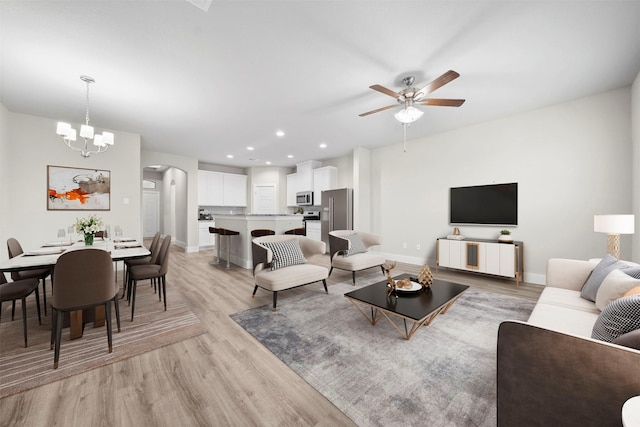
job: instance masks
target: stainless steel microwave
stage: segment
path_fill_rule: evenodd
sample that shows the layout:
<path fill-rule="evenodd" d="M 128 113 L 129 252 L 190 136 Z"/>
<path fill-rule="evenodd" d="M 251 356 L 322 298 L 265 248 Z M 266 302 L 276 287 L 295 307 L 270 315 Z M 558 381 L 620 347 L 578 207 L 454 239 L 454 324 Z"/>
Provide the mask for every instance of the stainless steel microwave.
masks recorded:
<path fill-rule="evenodd" d="M 298 206 L 312 206 L 313 204 L 313 192 L 311 191 L 306 191 L 304 192 L 300 192 L 296 193 L 296 202 Z"/>

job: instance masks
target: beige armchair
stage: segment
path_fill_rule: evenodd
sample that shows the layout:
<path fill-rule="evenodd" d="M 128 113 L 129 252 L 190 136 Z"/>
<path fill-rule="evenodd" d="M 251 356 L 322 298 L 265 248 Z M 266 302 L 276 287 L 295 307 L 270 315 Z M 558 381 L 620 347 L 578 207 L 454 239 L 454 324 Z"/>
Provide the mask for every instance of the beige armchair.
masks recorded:
<path fill-rule="evenodd" d="M 272 310 L 276 311 L 278 291 L 289 289 L 321 281 L 327 294 L 328 292 L 326 281 L 328 274 L 327 268 L 307 262 L 312 258 L 325 253 L 326 246 L 324 242 L 314 240 L 305 236 L 291 235 L 270 235 L 253 239 L 252 244 L 253 272 L 255 284 L 252 297 L 256 294 L 258 287 L 273 292 L 273 305 Z"/>
<path fill-rule="evenodd" d="M 379 266 L 384 275 L 384 269 L 382 266 L 386 261 L 385 257 L 379 254 L 369 252 L 369 248 L 382 243 L 382 238 L 378 235 L 366 232 L 350 230 L 334 230 L 329 233 L 329 240 L 331 263 L 330 275 L 334 268 L 340 269 L 352 272 L 352 280 L 355 287 L 355 273 L 362 270 Z M 356 234 L 360 239 L 355 239 L 348 237 Z"/>

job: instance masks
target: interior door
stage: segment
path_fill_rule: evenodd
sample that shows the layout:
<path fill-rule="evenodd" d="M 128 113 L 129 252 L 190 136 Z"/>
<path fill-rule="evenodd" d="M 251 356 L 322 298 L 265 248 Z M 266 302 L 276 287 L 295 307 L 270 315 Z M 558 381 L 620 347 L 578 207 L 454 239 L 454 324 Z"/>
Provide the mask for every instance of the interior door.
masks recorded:
<path fill-rule="evenodd" d="M 153 237 L 159 230 L 159 193 L 156 191 L 152 191 L 144 190 L 142 202 L 143 204 L 143 237 Z"/>
<path fill-rule="evenodd" d="M 276 194 L 275 185 L 255 185 L 253 193 L 253 214 L 277 214 L 276 201 Z"/>

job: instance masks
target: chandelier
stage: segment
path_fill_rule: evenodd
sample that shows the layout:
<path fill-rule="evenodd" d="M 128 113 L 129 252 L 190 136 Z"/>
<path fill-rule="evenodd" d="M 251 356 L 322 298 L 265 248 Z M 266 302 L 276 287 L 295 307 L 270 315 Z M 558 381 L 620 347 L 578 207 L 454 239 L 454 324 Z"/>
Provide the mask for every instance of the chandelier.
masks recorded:
<path fill-rule="evenodd" d="M 92 154 L 99 153 L 106 151 L 108 147 L 114 145 L 114 134 L 106 131 L 101 134 L 94 134 L 94 127 L 89 125 L 89 84 L 96 82 L 92 77 L 86 76 L 80 76 L 80 79 L 86 83 L 86 109 L 85 124 L 80 126 L 80 136 L 84 141 L 84 146 L 80 141 L 80 146 L 76 146 L 72 143 L 76 141 L 77 131 L 68 123 L 58 122 L 57 127 L 56 134 L 62 137 L 63 142 L 71 149 L 75 151 L 80 151 L 82 157 L 87 158 Z M 95 150 L 90 150 L 90 140 L 96 148 Z"/>

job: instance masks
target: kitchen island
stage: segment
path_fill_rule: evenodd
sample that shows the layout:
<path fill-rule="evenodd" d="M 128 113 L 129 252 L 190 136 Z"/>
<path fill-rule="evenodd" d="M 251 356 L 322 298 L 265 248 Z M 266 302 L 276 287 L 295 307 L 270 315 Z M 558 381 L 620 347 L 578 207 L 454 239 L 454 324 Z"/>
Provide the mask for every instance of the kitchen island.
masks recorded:
<path fill-rule="evenodd" d="M 230 262 L 247 269 L 252 269 L 252 242 L 251 231 L 257 229 L 269 229 L 274 230 L 276 234 L 284 234 L 287 230 L 303 227 L 303 216 L 299 214 L 285 215 L 287 214 L 265 215 L 254 214 L 240 215 L 216 215 L 214 216 L 216 228 L 221 228 L 238 231 L 239 235 L 230 237 Z M 227 238 L 220 238 L 220 250 L 221 262 L 226 261 L 227 253 Z"/>

